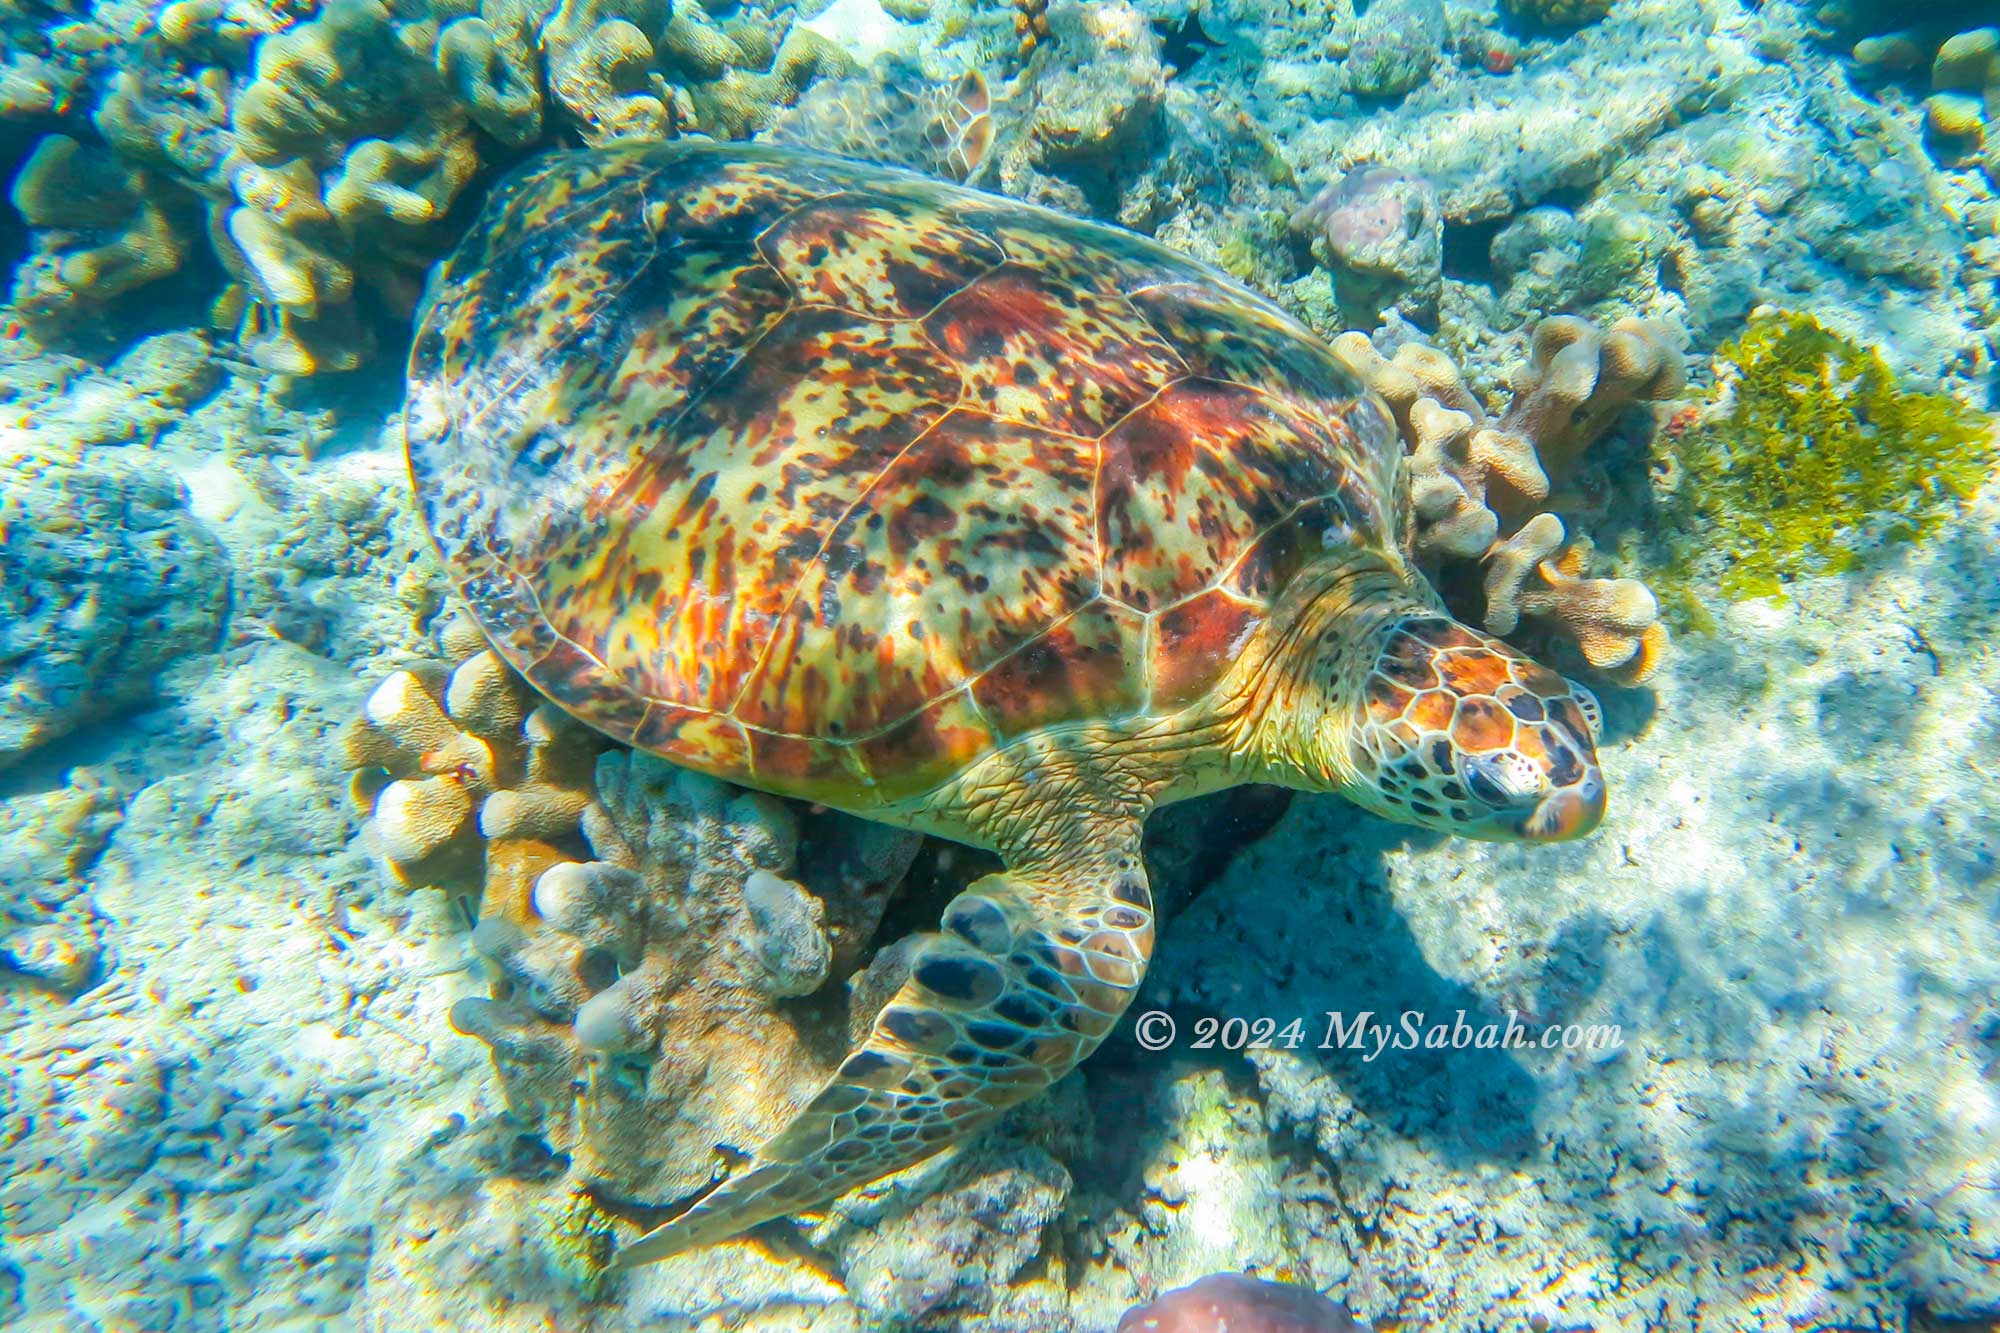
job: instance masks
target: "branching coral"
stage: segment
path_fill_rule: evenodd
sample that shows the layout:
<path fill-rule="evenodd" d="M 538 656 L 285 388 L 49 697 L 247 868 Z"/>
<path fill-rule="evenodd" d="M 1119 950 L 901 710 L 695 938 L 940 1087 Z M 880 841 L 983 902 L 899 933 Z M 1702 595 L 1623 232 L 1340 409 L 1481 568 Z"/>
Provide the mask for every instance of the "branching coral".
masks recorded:
<path fill-rule="evenodd" d="M 1700 526 L 1701 541 L 1726 561 L 1719 580 L 1725 592 L 1734 597 L 1780 594 L 1788 579 L 1851 569 L 1884 543 L 1915 541 L 1930 534 L 1983 483 L 1996 460 L 1996 422 L 1947 396 L 1905 390 L 1876 351 L 1856 345 L 1802 314 L 1765 315 L 1717 353 L 1719 395 L 1700 423 L 1673 439 L 1666 453 L 1679 474 L 1676 499 L 1684 517 Z"/>
<path fill-rule="evenodd" d="M 400 881 L 480 896 L 473 948 L 490 976 L 489 994 L 454 1006 L 453 1026 L 488 1044 L 513 1118 L 570 1160 L 566 1185 L 632 1201 L 667 1202 L 709 1182 L 719 1148 L 746 1148 L 773 1132 L 822 1082 L 845 1049 L 852 1018 L 838 996 L 802 1001 L 856 965 L 918 844 L 914 835 L 806 810 L 617 748 L 543 704 L 458 620 L 444 638 L 459 667 L 396 672 L 375 689 L 348 741 L 359 799 L 372 806 L 376 847 Z"/>
<path fill-rule="evenodd" d="M 1636 403 L 1670 400 L 1686 386 L 1683 358 L 1667 344 L 1659 327 L 1637 318 L 1620 319 L 1602 334 L 1583 319 L 1564 316 L 1544 320 L 1534 329 L 1530 361 L 1515 379 L 1513 400 L 1501 421 L 1501 429 L 1530 438 L 1545 470 L 1556 480 L 1572 474 L 1587 446 L 1601 437 L 1621 412 Z"/>
<path fill-rule="evenodd" d="M 1565 529 L 1559 517 L 1542 513 L 1488 553 L 1485 572 L 1486 628 L 1499 635 L 1512 633 L 1522 618 L 1541 618 L 1565 625 L 1588 664 L 1624 682 L 1644 681 L 1656 668 L 1667 646 L 1667 630 L 1659 621 L 1659 603 L 1643 583 L 1631 578 L 1606 579 L 1585 577 L 1593 548 L 1587 538 L 1565 545 Z"/>
<path fill-rule="evenodd" d="M 1652 595 L 1633 580 L 1587 578 L 1591 547 L 1583 541 L 1564 548 L 1564 525 L 1538 508 L 1578 475 L 1584 453 L 1629 405 L 1672 397 L 1685 384 L 1681 361 L 1657 328 L 1640 320 L 1623 319 L 1602 334 L 1583 320 L 1558 316 L 1535 329 L 1530 359 L 1515 379 L 1513 401 L 1497 422 L 1490 417 L 1447 357 L 1427 345 L 1407 344 L 1385 359 L 1363 333 L 1344 333 L 1335 343 L 1388 404 L 1409 450 L 1411 544 L 1418 557 L 1431 562 L 1482 561 L 1485 623 L 1494 634 L 1512 633 L 1524 617 L 1550 623 L 1575 642 L 1589 664 L 1620 682 L 1640 682 L 1655 670 L 1667 644 Z"/>

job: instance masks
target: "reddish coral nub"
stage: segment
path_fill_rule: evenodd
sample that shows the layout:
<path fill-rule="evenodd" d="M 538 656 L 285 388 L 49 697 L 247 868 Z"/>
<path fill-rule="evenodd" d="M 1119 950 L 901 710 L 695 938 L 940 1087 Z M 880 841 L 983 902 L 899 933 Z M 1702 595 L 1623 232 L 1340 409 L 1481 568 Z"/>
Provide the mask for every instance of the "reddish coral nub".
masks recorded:
<path fill-rule="evenodd" d="M 1115 1333 L 1369 1333 L 1369 1325 L 1356 1321 L 1346 1308 L 1305 1287 L 1275 1283 L 1238 1274 L 1213 1274 L 1126 1312 Z"/>

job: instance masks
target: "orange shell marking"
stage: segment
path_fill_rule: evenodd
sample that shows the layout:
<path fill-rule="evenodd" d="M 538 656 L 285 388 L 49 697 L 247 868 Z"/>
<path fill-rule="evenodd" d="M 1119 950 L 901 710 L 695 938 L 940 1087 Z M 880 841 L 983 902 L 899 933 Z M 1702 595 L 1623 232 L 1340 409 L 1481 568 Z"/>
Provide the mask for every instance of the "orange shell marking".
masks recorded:
<path fill-rule="evenodd" d="M 504 655 L 550 697 L 604 732 L 691 767 L 861 811 L 936 788 L 998 743 L 1053 724 L 1161 715 L 1201 700 L 1299 566 L 1330 542 L 1387 544 L 1398 446 L 1346 365 L 1283 313 L 1219 274 L 1135 235 L 905 173 L 787 149 L 682 143 L 568 153 L 540 159 L 498 187 L 479 226 L 442 272 L 413 349 L 405 428 L 412 476 L 436 546 L 468 604 Z"/>

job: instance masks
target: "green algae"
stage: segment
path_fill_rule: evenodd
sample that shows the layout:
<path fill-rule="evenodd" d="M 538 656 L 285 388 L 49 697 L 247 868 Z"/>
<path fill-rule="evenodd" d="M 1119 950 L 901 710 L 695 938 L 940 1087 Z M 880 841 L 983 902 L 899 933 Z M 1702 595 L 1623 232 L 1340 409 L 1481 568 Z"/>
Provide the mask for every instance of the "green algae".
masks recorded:
<path fill-rule="evenodd" d="M 1918 541 L 1930 535 L 1979 488 L 1994 460 L 1994 420 L 1946 395 L 1906 390 L 1876 351 L 1846 340 L 1804 314 L 1782 314 L 1757 320 L 1718 353 L 1729 386 L 1720 414 L 1665 443 L 1680 478 L 1675 499 L 1687 530 L 1724 561 L 1720 587 L 1730 599 L 1781 595 L 1788 580 L 1856 568 L 1888 544 Z"/>

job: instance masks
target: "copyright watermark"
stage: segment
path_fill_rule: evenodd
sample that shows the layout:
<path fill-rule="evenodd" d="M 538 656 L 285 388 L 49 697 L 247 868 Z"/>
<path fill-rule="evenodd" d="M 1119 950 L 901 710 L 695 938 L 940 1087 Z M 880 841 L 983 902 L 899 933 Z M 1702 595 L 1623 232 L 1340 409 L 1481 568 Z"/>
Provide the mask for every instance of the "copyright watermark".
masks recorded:
<path fill-rule="evenodd" d="M 1139 1013 L 1134 1023 L 1134 1039 L 1147 1051 L 1164 1051 L 1179 1045 L 1191 1050 L 1315 1049 L 1359 1051 L 1364 1062 L 1372 1062 L 1386 1052 L 1453 1050 L 1559 1050 L 1601 1052 L 1623 1049 L 1622 1026 L 1614 1024 L 1552 1024 L 1539 1027 L 1525 1024 L 1510 1010 L 1504 1022 L 1469 1020 L 1465 1010 L 1457 1010 L 1449 1021 L 1439 1021 L 1422 1011 L 1404 1011 L 1391 1021 L 1379 1020 L 1373 1010 L 1350 1015 L 1330 1010 L 1311 1023 L 1299 1017 L 1281 1024 L 1279 1018 L 1203 1017 L 1192 1023 L 1192 1035 L 1183 1042 L 1176 1019 L 1161 1009 Z"/>

